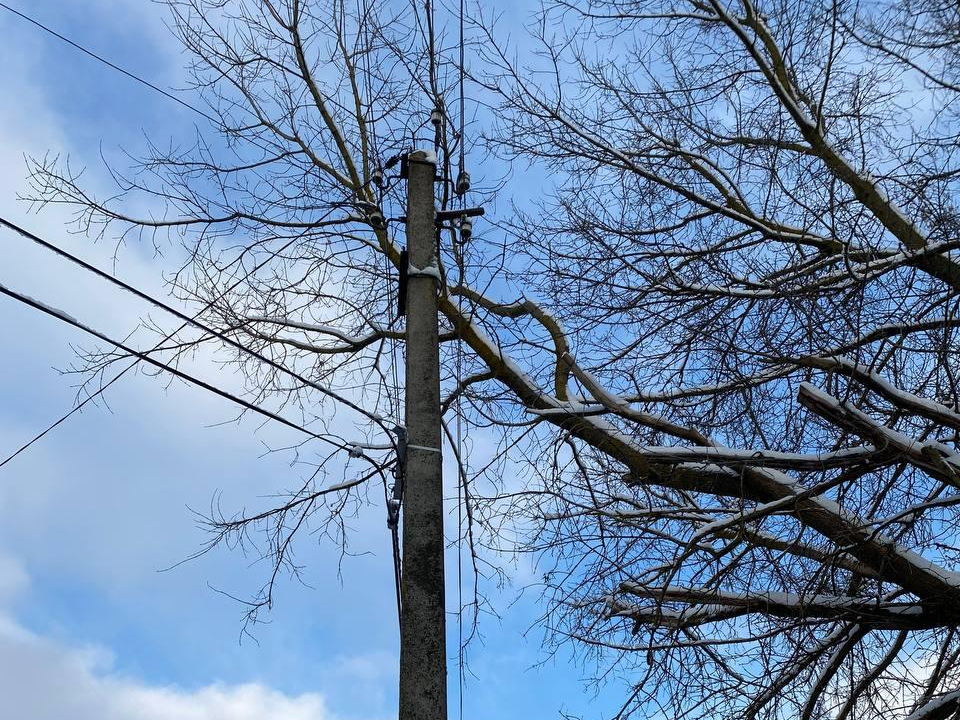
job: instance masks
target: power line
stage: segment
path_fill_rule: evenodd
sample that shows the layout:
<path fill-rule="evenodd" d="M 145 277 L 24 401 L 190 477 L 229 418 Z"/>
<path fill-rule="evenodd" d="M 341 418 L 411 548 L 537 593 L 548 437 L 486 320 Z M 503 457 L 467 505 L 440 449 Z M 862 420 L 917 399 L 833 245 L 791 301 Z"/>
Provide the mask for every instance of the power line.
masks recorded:
<path fill-rule="evenodd" d="M 465 57 L 464 25 L 465 7 L 465 0 L 460 0 L 459 11 L 459 132 L 459 160 L 458 175 L 462 178 L 465 172 L 465 139 L 464 135 L 465 121 L 465 97 L 464 93 Z M 466 193 L 457 193 L 462 195 Z"/>
<path fill-rule="evenodd" d="M 371 63 L 372 45 L 369 28 L 370 16 L 370 8 L 367 0 L 357 0 L 358 26 L 358 41 L 362 39 L 362 61 L 365 65 L 363 85 L 366 91 L 367 107 L 363 117 L 369 132 L 369 155 L 374 164 L 373 171 L 381 177 L 380 182 L 374 182 L 379 205 L 383 205 L 383 170 L 380 159 L 375 116 L 373 110 L 373 93 Z M 388 522 L 391 538 L 391 548 L 398 628 L 402 625 L 402 563 L 400 542 L 397 522 Z M 387 327 L 392 327 L 395 318 L 391 318 L 391 311 L 394 307 L 389 257 L 384 253 L 384 279 L 387 299 L 385 311 L 388 320 Z M 396 356 L 396 339 L 388 338 L 385 345 L 389 349 L 393 390 L 392 399 L 399 402 L 399 392 Z M 386 482 L 384 482 L 384 496 L 389 518 L 390 508 Z M 393 404 L 388 402 L 388 407 L 394 412 Z M 384 387 L 390 384 L 384 377 Z M 395 510 L 399 518 L 400 505 Z M 396 411 L 399 418 L 399 406 Z"/>
<path fill-rule="evenodd" d="M 92 273 L 170 313 L 184 322 L 181 328 L 192 325 L 234 347 L 320 391 L 338 401 L 365 415 L 383 427 L 382 421 L 345 398 L 289 369 L 198 321 L 195 317 L 189 317 L 174 308 L 119 279 L 114 277 L 53 244 L 0 216 L 0 224 Z M 401 599 L 400 554 L 399 539 L 394 526 L 391 533 L 392 555 L 394 570 L 394 580 L 397 599 L 398 621 L 401 615 Z M 0 463 L 2 467 L 65 420 L 96 395 L 93 395 L 61 418 L 6 459 Z M 102 387 L 99 392 L 103 391 L 130 369 L 132 364 Z M 65 321 L 67 317 L 62 313 L 44 307 L 38 307 Z M 269 417 L 289 425 L 284 419 L 271 413 Z M 153 352 L 178 330 L 149 351 Z M 299 425 L 294 426 L 301 431 L 310 433 Z M 147 358 L 145 352 L 143 357 L 138 356 L 136 362 Z M 34 302 L 30 306 L 37 307 L 42 303 Z M 236 402 L 240 399 L 229 396 Z M 6 291 L 0 285 L 0 292 Z M 245 405 L 253 409 L 253 405 Z"/>
<path fill-rule="evenodd" d="M 469 471 L 469 465 L 464 453 L 462 394 L 459 390 L 462 384 L 463 364 L 462 340 L 457 342 L 456 359 L 457 404 L 456 413 L 456 436 L 458 461 L 462 468 L 462 473 L 458 473 L 457 507 L 458 515 L 457 561 L 458 623 L 458 700 L 459 720 L 463 720 L 464 714 L 465 669 L 465 658 L 463 632 L 463 581 L 464 507 L 469 501 L 467 490 L 467 475 Z M 464 30 L 465 0 L 459 0 L 459 102 L 458 173 L 454 192 L 459 196 L 461 210 L 466 208 L 466 195 L 469 188 L 469 178 L 465 168 L 465 93 L 464 89 L 465 69 L 465 34 Z M 460 278 L 462 284 L 465 280 L 465 260 L 461 259 Z M 458 311 L 462 311 L 460 305 L 462 298 L 458 297 Z M 461 252 L 466 252 L 466 248 L 462 248 Z"/>
<path fill-rule="evenodd" d="M 185 372 L 180 369 L 151 357 L 147 352 L 137 350 L 113 338 L 80 322 L 64 312 L 0 284 L 0 293 L 59 320 L 123 351 L 155 367 L 245 408 L 341 450 L 346 450 L 355 455 L 359 452 L 356 447 L 338 442 L 295 423 L 280 415 L 239 397 Z M 360 456 L 375 464 L 372 459 L 360 452 Z"/>
<path fill-rule="evenodd" d="M 469 469 L 463 453 L 464 443 L 462 425 L 463 418 L 461 401 L 463 392 L 461 393 L 463 357 L 462 341 L 458 341 L 456 352 L 456 429 L 457 461 L 463 470 L 458 473 L 457 496 L 458 530 L 457 547 L 458 639 L 458 692 L 459 720 L 463 720 L 465 678 L 464 673 L 463 618 L 463 515 L 464 505 L 467 501 L 466 494 L 466 480 Z M 458 296 L 458 305 L 461 300 Z"/>
<path fill-rule="evenodd" d="M 112 62 L 48 27 L 40 22 L 0 1 L 0 8 L 5 9 L 71 46 L 112 69 L 176 102 L 203 117 L 229 134 L 229 129 L 222 118 L 217 118 L 158 86 L 128 70 Z M 271 155 L 272 150 L 254 138 L 249 137 L 245 140 L 255 147 Z"/>
<path fill-rule="evenodd" d="M 155 91 L 204 117 L 216 125 L 222 125 L 221 121 L 169 92 L 97 54 L 24 13 L 19 11 L 0 1 L 0 8 L 8 11 L 114 70 Z M 83 400 L 1 462 L 0 467 L 4 466 L 88 404 L 94 400 L 130 370 L 138 364 L 138 358 L 92 395 Z M 223 293 L 204 307 L 198 315 L 208 309 L 228 292 L 245 280 L 249 274 L 235 283 Z M 36 241 L 40 240 L 35 236 L 7 221 L 2 222 L 9 228 Z M 151 352 L 155 351 L 167 340 L 186 326 L 182 325 L 153 348 Z M 177 316 L 192 324 L 196 318 L 187 318 L 175 312 Z M 297 238 L 292 238 L 278 253 L 290 246 Z M 116 280 L 112 276 L 94 270 L 111 281 Z M 251 272 L 256 272 L 269 258 L 264 263 L 258 264 Z M 53 246 L 47 246 L 53 251 L 61 252 Z M 152 302 L 157 303 L 149 298 L 145 298 Z M 138 292 L 131 288 L 130 292 Z"/>
<path fill-rule="evenodd" d="M 92 402 L 131 370 L 141 361 L 137 358 L 106 383 L 101 385 L 98 390 L 77 404 L 58 419 L 32 438 L 0 463 L 1 468 L 18 456 L 88 404 Z M 294 243 L 297 238 L 293 237 L 276 251 L 270 253 L 268 257 L 258 263 L 240 278 L 207 303 L 194 317 L 198 317 L 226 295 L 245 281 L 270 261 L 278 254 L 284 251 Z M 153 352 L 161 348 L 163 344 L 187 327 L 188 323 L 184 322 L 181 326 L 160 340 L 149 352 Z M 242 254 L 226 266 L 225 270 L 229 270 L 234 264 L 242 260 Z"/>
<path fill-rule="evenodd" d="M 386 431 L 385 427 L 379 419 L 353 403 L 291 370 L 205 326 L 197 321 L 195 316 L 191 318 L 92 266 L 6 220 L 0 217 L 0 223 L 88 270 L 184 320 L 184 324 L 147 352 L 154 352 L 168 339 L 190 324 L 251 355 L 280 371 L 288 374 L 372 419 Z M 217 125 L 223 123 L 204 111 L 70 39 L 33 18 L 0 1 L 0 7 L 8 11 L 110 68 L 174 101 Z M 134 353 L 138 356 L 134 361 L 109 381 L 26 443 L 0 463 L 0 469 L 100 395 L 142 360 L 156 364 L 151 357 Z M 395 529 L 392 538 L 396 590 L 399 617 L 401 600 L 400 593 L 399 540 Z M 67 317 L 40 304 L 31 302 L 0 286 L 0 291 L 66 321 Z M 372 122 L 372 151 L 376 153 L 376 124 Z M 367 58 L 367 89 L 370 96 L 369 58 Z M 395 347 L 390 356 L 394 365 L 394 382 L 396 382 Z M 369 10 L 364 1 L 364 16 L 361 22 L 366 23 Z M 245 279 L 243 278 L 219 296 L 217 300 Z M 97 336 L 96 332 L 78 324 L 77 326 Z M 274 419 L 287 424 L 291 424 L 277 415 Z M 173 374 L 180 372 L 164 365 Z M 291 425 L 305 432 L 311 433 L 300 426 Z M 198 315 L 213 305 L 213 300 Z M 197 385 L 204 386 L 201 381 L 193 380 Z M 364 28 L 369 45 L 368 29 Z M 431 17 L 431 46 L 432 42 L 432 21 Z M 220 394 L 216 389 L 210 386 L 211 390 Z M 251 405 L 250 409 L 261 412 Z M 231 398 L 243 404 L 238 398 Z M 252 143 L 263 149 L 258 143 Z"/>
<path fill-rule="evenodd" d="M 6 458 L 0 464 L 0 469 L 18 456 L 88 404 L 92 402 L 127 373 L 139 364 L 140 360 L 137 358 L 108 382 L 100 386 L 98 390 L 84 399 Z M 271 258 L 264 260 L 205 306 L 198 315 L 210 308 L 213 304 L 234 288 L 243 282 L 270 260 L 275 253 L 271 253 Z M 159 341 L 149 352 L 153 352 L 161 348 L 164 342 L 169 340 L 189 324 L 185 322 L 178 328 Z M 294 241 L 291 240 L 277 252 L 281 252 Z"/>
<path fill-rule="evenodd" d="M 45 32 L 116 71 L 145 86 L 161 94 L 200 115 L 217 125 L 222 124 L 217 119 L 200 109 L 152 83 L 117 65 L 109 60 L 77 43 L 33 18 L 0 1 L 0 7 L 8 11 L 39 28 Z"/>
<path fill-rule="evenodd" d="M 320 392 L 326 396 L 358 412 L 377 424 L 389 435 L 389 431 L 380 418 L 328 388 L 313 381 L 248 347 L 219 331 L 199 321 L 196 316 L 192 317 L 187 315 L 166 303 L 105 272 L 33 233 L 0 216 L 0 224 L 77 265 L 85 270 L 162 309 L 186 323 L 194 326 L 234 348 L 244 352 L 275 369 L 290 376 Z"/>
<path fill-rule="evenodd" d="M 439 104 L 440 99 L 439 92 L 437 85 L 436 66 L 435 33 L 435 20 L 434 3 L 430 0 L 425 0 L 427 13 L 428 35 L 429 86 L 434 97 L 435 104 Z"/>

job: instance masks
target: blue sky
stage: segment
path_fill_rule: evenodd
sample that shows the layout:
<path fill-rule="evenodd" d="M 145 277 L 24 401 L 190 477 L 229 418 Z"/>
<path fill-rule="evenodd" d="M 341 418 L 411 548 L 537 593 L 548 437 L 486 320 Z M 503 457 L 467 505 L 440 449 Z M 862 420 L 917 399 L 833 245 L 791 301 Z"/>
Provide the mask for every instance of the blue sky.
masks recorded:
<path fill-rule="evenodd" d="M 299 548 L 309 588 L 290 581 L 281 586 L 276 609 L 255 632 L 257 642 L 240 642 L 242 607 L 210 587 L 242 596 L 254 593 L 263 577 L 261 568 L 240 553 L 216 552 L 167 572 L 158 572 L 195 551 L 205 539 L 188 507 L 204 509 L 218 490 L 226 507 L 242 507 L 295 481 L 299 471 L 283 453 L 264 454 L 265 447 L 289 443 L 294 434 L 251 419 L 222 426 L 237 413 L 229 404 L 198 389 L 139 375 L 126 378 L 108 393 L 109 407 L 88 408 L 0 471 L 0 697 L 9 716 L 24 720 L 246 720 L 361 720 L 395 716 L 397 633 L 387 534 L 380 511 L 364 514 L 353 523 L 352 556 L 339 566 L 337 548 L 308 541 Z M 91 185 L 107 187 L 98 167 L 98 153 L 117 158 L 121 147 L 136 153 L 144 148 L 144 134 L 158 141 L 189 135 L 196 119 L 189 111 L 82 55 L 1 9 L 0 86 L 5 100 L 0 106 L 0 213 L 108 269 L 117 249 L 108 238 L 97 243 L 66 231 L 67 215 L 56 207 L 34 215 L 16 194 L 27 191 L 23 155 L 68 154 L 77 168 L 88 166 Z M 584 692 L 564 652 L 552 661 L 540 649 L 541 629 L 530 629 L 539 608 L 530 598 L 513 602 L 530 568 L 520 567 L 518 581 L 495 600 L 504 620 L 484 622 L 484 643 L 474 645 L 464 701 L 464 717 L 555 717 L 560 709 L 590 717 L 609 715 L 619 695 L 613 691 L 598 699 Z M 5 352 L 0 353 L 0 455 L 4 456 L 72 406 L 75 378 L 57 373 L 74 359 L 71 344 L 91 345 L 80 333 L 4 298 L 0 303 Z M 11 0 L 11 4 L 164 88 L 183 85 L 183 56 L 163 24 L 163 8 L 146 0 Z M 147 308 L 5 231 L 0 234 L 0 282 L 62 308 L 101 329 L 123 337 Z M 175 253 L 158 258 L 151 247 L 127 245 L 117 251 L 116 274 L 147 291 L 164 294 L 160 275 L 176 261 Z M 191 368 L 227 388 L 239 389 L 240 379 L 220 371 L 205 354 Z M 457 705 L 455 681 L 451 684 L 451 708 Z"/>

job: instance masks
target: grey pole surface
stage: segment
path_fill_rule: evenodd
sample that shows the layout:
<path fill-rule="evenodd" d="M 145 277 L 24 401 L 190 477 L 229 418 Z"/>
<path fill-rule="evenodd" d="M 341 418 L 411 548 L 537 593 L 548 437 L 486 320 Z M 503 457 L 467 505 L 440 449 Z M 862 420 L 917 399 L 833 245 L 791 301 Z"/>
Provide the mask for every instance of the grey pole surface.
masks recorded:
<path fill-rule="evenodd" d="M 402 609 L 400 671 L 399 720 L 443 720 L 447 719 L 443 514 L 438 321 L 438 294 L 439 282 L 435 217 L 434 186 L 436 160 L 433 152 L 419 150 L 409 154 L 406 232 L 409 257 L 406 317 L 406 401 L 405 412 L 408 441 L 403 506 Z"/>

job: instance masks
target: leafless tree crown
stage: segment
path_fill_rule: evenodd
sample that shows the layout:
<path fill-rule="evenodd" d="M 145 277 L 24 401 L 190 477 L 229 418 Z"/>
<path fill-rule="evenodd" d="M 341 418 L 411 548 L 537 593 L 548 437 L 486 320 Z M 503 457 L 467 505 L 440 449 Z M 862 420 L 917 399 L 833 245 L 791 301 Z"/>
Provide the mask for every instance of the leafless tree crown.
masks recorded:
<path fill-rule="evenodd" d="M 497 446 L 490 465 L 460 463 L 475 567 L 504 549 L 537 554 L 543 578 L 544 620 L 553 641 L 574 643 L 598 678 L 621 677 L 630 687 L 619 715 L 701 718 L 948 718 L 960 711 L 960 547 L 960 398 L 958 394 L 960 11 L 954 0 L 770 0 L 552 0 L 536 16 L 525 57 L 483 7 L 471 8 L 468 84 L 473 163 L 487 156 L 540 183 L 505 181 L 494 215 L 469 242 L 443 231 L 444 409 L 461 414 L 469 435 Z M 402 189 L 388 163 L 419 138 L 438 143 L 449 165 L 465 141 L 450 121 L 435 138 L 427 116 L 435 105 L 456 121 L 456 54 L 439 26 L 437 65 L 431 72 L 420 4 L 170 0 L 174 28 L 192 58 L 193 78 L 220 126 L 185 149 L 156 147 L 129 175 L 114 171 L 121 194 L 108 200 L 92 196 L 64 162 L 37 161 L 32 176 L 38 201 L 71 203 L 87 232 L 179 237 L 192 257 L 173 285 L 220 330 L 385 418 L 398 419 L 393 348 L 404 336 L 393 306 L 401 237 Z M 260 527 L 279 568 L 299 527 L 318 523 L 341 541 L 343 515 L 367 500 L 366 482 L 323 484 L 323 463 L 281 508 L 216 520 L 217 538 L 237 538 Z M 333 436 L 344 432 L 334 400 L 237 352 L 252 397 L 300 410 Z M 164 209 L 144 218 L 128 209 L 141 194 Z M 444 207 L 457 206 L 448 184 L 437 186 Z M 92 358 L 96 370 L 111 364 L 113 356 Z"/>

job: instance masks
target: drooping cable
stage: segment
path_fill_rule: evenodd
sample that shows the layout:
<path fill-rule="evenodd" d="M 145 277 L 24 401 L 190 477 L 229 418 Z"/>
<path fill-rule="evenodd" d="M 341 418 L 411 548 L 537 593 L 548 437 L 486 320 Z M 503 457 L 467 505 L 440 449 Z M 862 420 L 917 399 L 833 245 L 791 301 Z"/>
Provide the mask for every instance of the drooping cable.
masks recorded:
<path fill-rule="evenodd" d="M 0 469 L 21 454 L 87 405 L 93 402 L 131 370 L 135 368 L 140 362 L 139 358 L 135 358 L 132 362 L 106 383 L 101 384 L 97 390 L 88 396 L 3 460 L 0 464 Z M 283 252 L 298 239 L 294 237 L 276 251 L 272 252 L 264 259 L 218 295 L 207 303 L 192 318 L 197 318 L 237 287 L 262 268 L 278 254 Z M 149 352 L 154 352 L 158 350 L 168 341 L 188 326 L 188 322 L 184 323 L 160 340 Z M 228 271 L 234 264 L 242 260 L 243 253 L 223 269 Z"/>
<path fill-rule="evenodd" d="M 353 446 L 332 439 L 314 432 L 276 413 L 230 393 L 180 369 L 156 359 L 147 352 L 137 350 L 93 328 L 84 324 L 62 311 L 49 306 L 35 299 L 0 284 L 0 293 L 86 333 L 144 362 L 240 406 L 274 421 L 296 430 L 337 449 L 351 452 L 354 456 L 358 454 L 376 466 L 375 462 Z"/>
<path fill-rule="evenodd" d="M 0 1 L 0 7 L 10 12 L 56 38 L 103 64 L 139 83 L 165 96 L 216 124 L 220 124 L 219 120 L 200 109 L 167 91 L 123 68 L 61 34 L 31 17 Z"/>
<path fill-rule="evenodd" d="M 232 347 L 301 382 L 333 400 L 359 413 L 379 426 L 389 437 L 389 430 L 378 416 L 365 410 L 355 403 L 332 390 L 305 377 L 293 370 L 240 343 L 222 332 L 208 326 L 194 317 L 189 316 L 166 303 L 105 272 L 31 232 L 0 216 L 0 224 L 91 273 L 169 313 L 186 324 L 192 325 Z"/>

